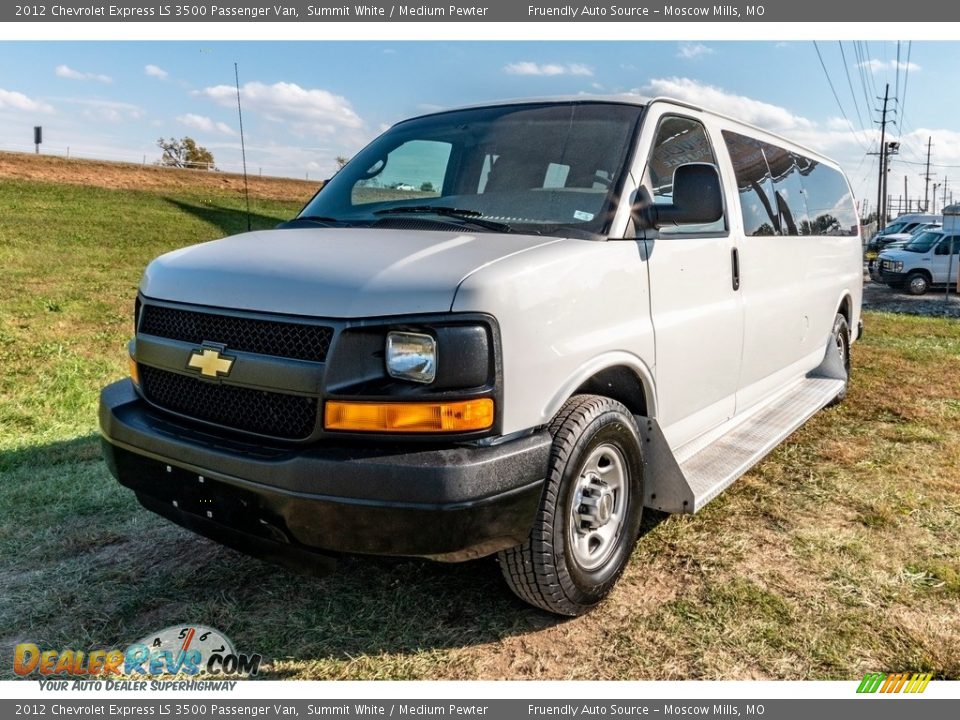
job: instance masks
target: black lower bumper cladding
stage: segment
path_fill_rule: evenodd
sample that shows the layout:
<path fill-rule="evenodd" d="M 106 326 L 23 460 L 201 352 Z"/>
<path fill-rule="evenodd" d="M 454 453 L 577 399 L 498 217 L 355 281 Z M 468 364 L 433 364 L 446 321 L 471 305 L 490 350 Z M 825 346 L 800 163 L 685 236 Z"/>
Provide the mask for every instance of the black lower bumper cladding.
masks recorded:
<path fill-rule="evenodd" d="M 146 405 L 136 394 L 129 380 L 106 387 L 101 395 L 100 418 L 105 460 L 119 482 L 134 491 L 143 506 L 189 529 L 246 552 L 287 565 L 323 567 L 329 564 L 326 553 L 358 553 L 423 557 L 456 562 L 486 555 L 523 542 L 535 517 L 549 458 L 550 438 L 545 432 L 491 447 L 424 447 L 420 445 L 365 446 L 358 443 L 291 448 L 256 447 L 185 426 Z"/>

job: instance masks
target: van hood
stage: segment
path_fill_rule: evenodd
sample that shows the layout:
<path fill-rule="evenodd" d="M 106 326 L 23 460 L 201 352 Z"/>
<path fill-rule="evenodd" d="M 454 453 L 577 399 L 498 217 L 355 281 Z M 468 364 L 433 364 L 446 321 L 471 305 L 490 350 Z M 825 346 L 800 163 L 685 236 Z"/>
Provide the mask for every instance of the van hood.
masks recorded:
<path fill-rule="evenodd" d="M 917 253 L 904 250 L 901 248 L 892 248 L 883 251 L 879 254 L 878 259 L 899 261 L 911 258 L 917 258 L 924 255 L 921 253 Z"/>
<path fill-rule="evenodd" d="M 144 296 L 155 299 L 235 309 L 312 316 L 348 318 L 450 311 L 457 288 L 464 278 L 484 266 L 539 246 L 561 241 L 557 239 L 515 234 L 441 232 L 359 228 L 308 228 L 251 232 L 180 249 L 157 258 L 146 269 L 139 289 Z"/>

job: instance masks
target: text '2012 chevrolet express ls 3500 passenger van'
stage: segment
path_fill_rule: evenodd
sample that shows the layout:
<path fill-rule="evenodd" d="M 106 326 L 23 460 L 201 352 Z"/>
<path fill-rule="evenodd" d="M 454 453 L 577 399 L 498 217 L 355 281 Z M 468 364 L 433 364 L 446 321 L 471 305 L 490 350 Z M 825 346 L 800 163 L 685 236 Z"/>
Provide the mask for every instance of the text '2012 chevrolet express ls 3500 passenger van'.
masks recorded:
<path fill-rule="evenodd" d="M 415 556 L 454 561 L 497 553 L 506 580 L 519 597 L 557 614 L 579 615 L 604 598 L 622 572 L 638 537 L 642 508 L 695 513 L 814 413 L 846 392 L 850 344 L 859 336 L 862 270 L 857 218 L 848 183 L 836 165 L 814 152 L 736 121 L 677 101 L 575 100 L 506 103 L 437 113 L 399 123 L 362 150 L 292 220 L 276 231 L 254 232 L 177 250 L 150 263 L 136 301 L 130 377 L 103 389 L 100 413 L 105 455 L 112 472 L 148 508 L 182 525 L 249 552 L 287 561 L 339 552 Z"/>

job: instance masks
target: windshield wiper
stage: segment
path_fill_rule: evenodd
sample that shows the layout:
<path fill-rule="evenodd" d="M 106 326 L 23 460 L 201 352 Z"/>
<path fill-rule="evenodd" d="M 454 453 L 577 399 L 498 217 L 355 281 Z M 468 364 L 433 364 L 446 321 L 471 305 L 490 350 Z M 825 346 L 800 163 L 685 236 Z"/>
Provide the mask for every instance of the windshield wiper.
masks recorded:
<path fill-rule="evenodd" d="M 470 209 L 463 209 L 446 206 L 420 205 L 418 206 L 403 206 L 378 210 L 372 214 L 377 215 L 402 214 L 433 214 L 445 217 L 450 217 L 463 220 L 470 224 L 497 232 L 508 233 L 514 230 L 509 224 L 483 219 L 481 212 Z"/>

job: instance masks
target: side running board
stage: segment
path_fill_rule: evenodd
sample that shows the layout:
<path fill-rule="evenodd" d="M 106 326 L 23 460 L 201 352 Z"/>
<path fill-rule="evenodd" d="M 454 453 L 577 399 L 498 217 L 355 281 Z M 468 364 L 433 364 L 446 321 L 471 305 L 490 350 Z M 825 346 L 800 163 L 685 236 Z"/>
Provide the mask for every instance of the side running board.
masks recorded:
<path fill-rule="evenodd" d="M 672 513 L 695 513 L 746 472 L 819 410 L 833 400 L 843 388 L 845 371 L 832 342 L 821 365 L 769 404 L 739 420 L 735 419 L 730 429 L 710 444 L 678 462 L 655 420 L 651 418 L 638 418 L 644 444 L 646 468 L 645 477 L 645 506 Z"/>

